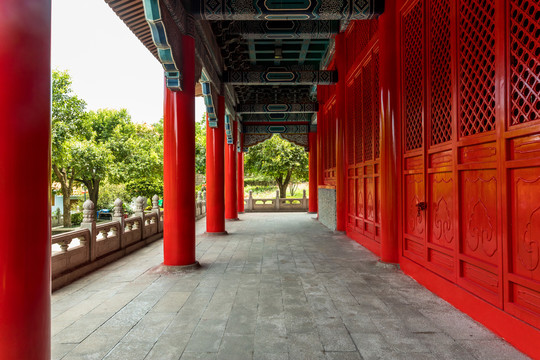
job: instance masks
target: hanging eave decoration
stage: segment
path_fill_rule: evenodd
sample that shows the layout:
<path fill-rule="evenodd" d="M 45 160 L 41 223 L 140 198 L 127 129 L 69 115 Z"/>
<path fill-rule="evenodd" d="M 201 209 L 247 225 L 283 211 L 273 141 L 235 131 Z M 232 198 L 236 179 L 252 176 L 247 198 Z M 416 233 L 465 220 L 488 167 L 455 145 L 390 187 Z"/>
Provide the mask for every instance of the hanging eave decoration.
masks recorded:
<path fill-rule="evenodd" d="M 237 131 L 237 143 L 236 141 L 237 147 L 237 152 L 242 152 L 242 144 L 241 140 L 242 136 L 242 126 L 240 121 L 236 121 Z"/>
<path fill-rule="evenodd" d="M 164 21 L 160 7 L 160 0 L 143 0 L 144 10 L 146 20 L 150 28 L 153 40 L 156 46 L 158 52 L 158 56 L 165 72 L 166 84 L 167 88 L 174 91 L 182 91 L 182 74 L 173 54 L 173 50 L 168 40 Z M 181 59 L 181 56 L 176 55 L 176 59 Z M 176 51 L 181 52 L 180 47 Z"/>
<path fill-rule="evenodd" d="M 232 127 L 234 123 L 231 119 L 231 115 L 227 114 L 225 116 L 225 131 L 227 140 L 227 144 L 234 144 L 233 133 L 233 127 Z"/>
<path fill-rule="evenodd" d="M 200 80 L 202 87 L 202 91 L 206 108 L 206 111 L 208 116 L 209 128 L 217 128 L 218 124 L 216 104 L 212 95 L 212 85 L 204 69 L 203 68 L 201 75 L 201 80 Z"/>

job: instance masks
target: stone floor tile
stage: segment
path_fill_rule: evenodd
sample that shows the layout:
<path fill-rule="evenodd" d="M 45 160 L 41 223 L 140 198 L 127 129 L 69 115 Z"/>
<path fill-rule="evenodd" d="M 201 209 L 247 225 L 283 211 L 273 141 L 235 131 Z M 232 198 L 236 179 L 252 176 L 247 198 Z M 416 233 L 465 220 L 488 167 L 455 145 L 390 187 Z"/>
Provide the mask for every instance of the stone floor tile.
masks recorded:
<path fill-rule="evenodd" d="M 180 310 L 191 294 L 190 292 L 182 292 L 170 291 L 165 294 L 152 309 L 151 312 L 176 313 Z"/>
<path fill-rule="evenodd" d="M 242 221 L 227 223 L 228 237 L 198 236 L 196 249 L 201 268 L 186 273 L 162 275 L 152 270 L 162 262 L 162 242 L 158 241 L 55 292 L 52 297 L 53 330 L 52 355 L 53 359 L 101 359 L 105 357 L 131 360 L 216 359 L 242 360 L 247 359 L 275 360 L 292 359 L 320 360 L 395 359 L 520 359 L 525 357 L 485 328 L 424 288 L 393 266 L 386 266 L 377 261 L 377 257 L 343 235 L 329 231 L 309 215 L 298 213 L 241 214 Z M 204 233 L 204 220 L 196 223 L 197 234 Z"/>
<path fill-rule="evenodd" d="M 289 357 L 288 353 L 270 352 L 258 352 L 256 351 L 253 356 L 253 360 L 287 360 L 290 358 Z"/>
<path fill-rule="evenodd" d="M 145 360 L 178 360 L 181 356 L 190 338 L 191 334 L 180 334 L 176 333 L 174 334 L 166 334 L 162 335 L 154 345 L 148 354 Z"/>
<path fill-rule="evenodd" d="M 212 320 L 208 319 L 206 320 L 201 320 L 192 335 L 186 347 L 186 351 L 200 353 L 217 353 L 221 344 L 222 338 L 225 331 L 226 324 L 226 320 Z"/>
<path fill-rule="evenodd" d="M 362 360 L 362 358 L 358 352 L 357 351 L 351 352 L 328 352 L 328 350 L 325 354 L 327 359 L 330 360 Z"/>
<path fill-rule="evenodd" d="M 509 345 L 502 339 L 484 339 L 480 340 L 459 340 L 458 343 L 467 351 L 480 360 L 503 360 L 510 359 L 515 360 L 528 359 L 528 357 L 521 353 L 516 349 Z"/>
<path fill-rule="evenodd" d="M 223 337 L 218 353 L 218 360 L 243 359 L 252 359 L 254 350 L 254 339 L 253 335 L 246 335 L 228 334 L 226 333 Z"/>
<path fill-rule="evenodd" d="M 153 342 L 148 342 L 143 339 L 139 339 L 139 341 L 122 341 L 115 346 L 104 358 L 106 360 L 126 360 L 126 354 L 129 354 L 129 360 L 141 360 L 145 359 L 148 353 L 152 348 L 154 344 Z"/>
<path fill-rule="evenodd" d="M 189 351 L 185 351 L 182 355 L 180 359 L 183 360 L 216 360 L 217 358 L 217 353 L 194 352 Z"/>

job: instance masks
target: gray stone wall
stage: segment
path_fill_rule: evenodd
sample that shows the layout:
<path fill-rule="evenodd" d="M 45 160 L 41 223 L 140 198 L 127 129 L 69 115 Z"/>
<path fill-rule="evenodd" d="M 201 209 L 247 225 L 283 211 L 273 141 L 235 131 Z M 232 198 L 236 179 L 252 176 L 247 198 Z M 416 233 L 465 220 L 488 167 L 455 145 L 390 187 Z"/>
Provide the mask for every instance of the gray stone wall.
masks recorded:
<path fill-rule="evenodd" d="M 336 190 L 332 189 L 318 188 L 318 200 L 319 220 L 321 223 L 333 231 L 336 229 Z"/>

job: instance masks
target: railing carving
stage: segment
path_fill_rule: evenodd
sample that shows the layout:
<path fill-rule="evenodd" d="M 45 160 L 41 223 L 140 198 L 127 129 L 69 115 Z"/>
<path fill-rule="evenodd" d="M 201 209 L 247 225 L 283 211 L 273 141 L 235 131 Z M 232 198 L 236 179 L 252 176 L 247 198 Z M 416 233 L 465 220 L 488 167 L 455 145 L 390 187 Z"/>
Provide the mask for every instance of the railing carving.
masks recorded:
<path fill-rule="evenodd" d="M 115 200 L 112 221 L 96 224 L 96 214 L 93 203 L 88 199 L 83 205 L 84 211 L 84 218 L 80 229 L 52 236 L 53 249 L 52 254 L 52 286 L 54 290 L 96 269 L 162 237 L 163 227 L 163 212 L 159 206 L 159 198 L 156 194 L 152 199 L 152 207 L 151 211 L 145 211 L 146 198 L 138 197 L 135 203 L 135 214 L 128 218 L 124 218 L 123 203 L 120 199 Z M 197 219 L 204 217 L 206 213 L 206 192 L 199 192 L 196 201 L 196 215 Z"/>
<path fill-rule="evenodd" d="M 250 189 L 248 198 L 244 198 L 245 208 L 245 212 L 275 212 L 306 211 L 308 210 L 309 200 L 306 196 L 306 192 L 304 189 L 302 198 L 279 198 L 279 190 L 276 190 L 276 194 L 275 198 L 255 199 L 251 190 Z"/>

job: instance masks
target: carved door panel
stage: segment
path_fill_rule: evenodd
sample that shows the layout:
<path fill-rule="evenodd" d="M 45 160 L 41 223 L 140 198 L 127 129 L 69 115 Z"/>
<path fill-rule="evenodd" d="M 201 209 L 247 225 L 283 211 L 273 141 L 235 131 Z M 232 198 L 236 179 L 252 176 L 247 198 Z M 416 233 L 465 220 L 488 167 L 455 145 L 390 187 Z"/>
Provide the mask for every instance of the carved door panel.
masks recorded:
<path fill-rule="evenodd" d="M 422 0 L 416 0 L 408 3 L 401 11 L 402 37 L 402 66 L 403 76 L 402 80 L 403 106 L 402 111 L 403 127 L 403 234 L 402 255 L 421 264 L 425 264 L 426 258 L 426 212 L 425 183 L 424 108 L 425 104 L 424 65 L 424 32 L 423 28 L 424 14 L 424 4 Z"/>
<path fill-rule="evenodd" d="M 538 38 L 540 27 L 538 20 L 540 13 L 540 3 L 533 1 L 516 1 L 511 1 L 508 22 L 509 45 L 508 50 L 509 76 L 509 104 L 507 113 L 505 153 L 505 172 L 508 176 L 505 187 L 508 215 L 505 216 L 508 225 L 505 233 L 508 239 L 505 243 L 505 310 L 540 329 L 540 95 L 540 60 L 537 56 L 540 52 L 540 42 Z"/>
<path fill-rule="evenodd" d="M 502 307 L 502 299 L 503 287 L 501 213 L 503 207 L 501 203 L 502 181 L 500 169 L 501 151 L 499 145 L 501 139 L 497 137 L 497 130 L 502 124 L 497 121 L 496 90 L 496 69 L 494 60 L 497 52 L 495 31 L 495 1 L 461 0 L 456 3 L 457 19 L 455 32 L 457 37 L 456 63 L 458 96 L 457 101 L 458 110 L 457 125 L 458 140 L 456 149 L 459 184 L 459 236 L 457 284 L 496 306 Z"/>

